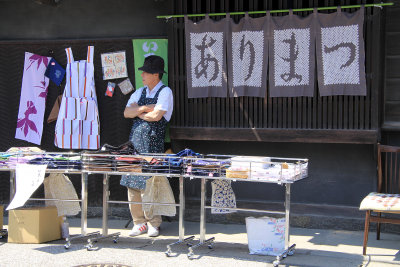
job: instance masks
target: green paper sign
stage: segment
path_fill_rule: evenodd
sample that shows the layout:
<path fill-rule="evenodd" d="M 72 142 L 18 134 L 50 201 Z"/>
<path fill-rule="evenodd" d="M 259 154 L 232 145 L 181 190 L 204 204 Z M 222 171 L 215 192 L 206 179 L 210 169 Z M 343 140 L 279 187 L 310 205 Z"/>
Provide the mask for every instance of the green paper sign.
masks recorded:
<path fill-rule="evenodd" d="M 135 88 L 137 89 L 143 87 L 141 75 L 142 72 L 137 68 L 144 66 L 143 65 L 145 57 L 152 55 L 156 55 L 161 56 L 164 60 L 165 66 L 164 68 L 167 73 L 163 74 L 162 82 L 166 85 L 168 85 L 168 39 L 132 39 L 133 45 L 135 73 Z"/>

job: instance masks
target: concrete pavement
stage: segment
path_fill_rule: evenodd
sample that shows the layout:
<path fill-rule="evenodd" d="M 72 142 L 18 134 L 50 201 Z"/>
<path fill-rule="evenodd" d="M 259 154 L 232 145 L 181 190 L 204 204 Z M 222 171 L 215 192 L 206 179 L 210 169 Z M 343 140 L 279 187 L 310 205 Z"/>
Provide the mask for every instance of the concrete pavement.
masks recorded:
<path fill-rule="evenodd" d="M 118 232 L 122 233 L 118 243 L 114 243 L 112 239 L 106 239 L 94 244 L 94 251 L 87 251 L 84 246 L 87 242 L 83 240 L 75 241 L 67 251 L 64 247 L 64 241 L 60 240 L 42 244 L 19 244 L 7 243 L 5 239 L 0 239 L 0 267 L 17 266 L 41 267 L 46 266 L 78 266 L 88 264 L 108 264 L 113 267 L 117 264 L 135 267 L 140 266 L 271 266 L 276 257 L 266 256 L 249 255 L 245 225 L 207 224 L 207 238 L 214 236 L 216 241 L 213 250 L 206 246 L 196 249 L 194 259 L 190 260 L 187 256 L 188 247 L 184 245 L 174 246 L 172 257 L 166 257 L 165 253 L 167 244 L 177 241 L 178 231 L 178 222 L 163 222 L 160 236 L 156 238 L 149 238 L 145 235 L 133 238 L 128 236 L 129 229 L 123 228 L 127 220 L 109 220 L 109 233 Z M 293 256 L 289 256 L 281 262 L 281 266 L 389 266 L 400 265 L 400 235 L 385 233 L 381 234 L 381 240 L 377 241 L 374 232 L 370 233 L 367 256 L 362 256 L 362 247 L 363 233 L 359 231 L 327 230 L 296 228 L 291 228 L 291 244 L 296 243 L 296 250 Z M 197 242 L 199 235 L 199 224 L 195 222 L 185 222 L 185 236 L 195 235 Z M 88 219 L 88 232 L 101 231 L 101 218 Z M 70 233 L 75 234 L 80 234 L 80 219 L 70 219 Z M 7 225 L 7 217 L 4 221 Z"/>

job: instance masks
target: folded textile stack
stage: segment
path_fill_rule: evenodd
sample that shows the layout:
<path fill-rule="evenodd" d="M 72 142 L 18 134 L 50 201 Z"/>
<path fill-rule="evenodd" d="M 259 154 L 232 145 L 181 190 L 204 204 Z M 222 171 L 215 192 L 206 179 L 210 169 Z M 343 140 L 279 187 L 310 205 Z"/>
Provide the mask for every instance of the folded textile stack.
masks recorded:
<path fill-rule="evenodd" d="M 113 156 L 101 155 L 84 155 L 82 159 L 82 169 L 88 171 L 106 171 L 104 172 L 111 171 L 115 171 L 116 169 L 116 164 Z"/>
<path fill-rule="evenodd" d="M 199 158 L 201 159 L 192 159 L 186 166 L 186 170 L 184 171 L 188 174 L 196 176 L 204 176 L 217 177 L 221 177 L 225 176 L 226 170 L 226 168 L 230 166 L 230 161 L 225 159 Z"/>
<path fill-rule="evenodd" d="M 250 170 L 248 168 L 242 167 L 231 167 L 226 170 L 226 177 L 229 178 L 235 178 L 246 179 L 248 178 L 250 174 Z"/>
<path fill-rule="evenodd" d="M 203 156 L 201 154 L 197 153 L 190 149 L 185 149 L 175 154 L 167 154 L 164 156 L 154 155 L 153 160 L 143 165 L 143 172 L 150 173 L 166 173 L 179 174 L 183 173 L 184 166 L 193 158 L 198 158 Z"/>
<path fill-rule="evenodd" d="M 15 168 L 17 163 L 18 164 L 24 164 L 29 163 L 29 161 L 37 157 L 43 156 L 44 151 L 36 147 L 13 147 L 9 149 L 8 148 L 7 152 L 2 154 L 2 159 L 3 157 L 6 161 L 2 164 L 4 167 L 11 168 Z"/>
<path fill-rule="evenodd" d="M 144 161 L 142 158 L 134 156 L 130 156 L 126 155 L 128 156 L 121 156 L 115 157 L 116 169 L 117 171 L 122 172 L 130 172 L 141 173 L 142 171 L 142 165 Z"/>
<path fill-rule="evenodd" d="M 241 156 L 231 157 L 231 166 L 226 171 L 226 177 L 231 178 L 237 178 L 246 179 L 255 175 L 261 170 L 268 169 L 271 165 L 271 159 L 268 157 L 261 157 Z"/>
<path fill-rule="evenodd" d="M 28 163 L 31 164 L 47 164 L 47 169 L 69 169 L 80 170 L 82 167 L 81 157 L 79 155 L 57 154 L 47 154 L 44 156 L 37 156 L 29 161 Z"/>
<path fill-rule="evenodd" d="M 114 171 L 129 172 L 141 172 L 141 159 L 136 157 L 130 156 L 137 154 L 137 153 L 132 143 L 129 141 L 118 146 L 113 146 L 108 144 L 104 144 L 99 150 L 95 151 L 88 151 L 83 153 L 82 163 L 83 165 L 83 170 L 90 171 L 110 172 Z"/>
<path fill-rule="evenodd" d="M 270 168 L 266 169 L 260 169 L 252 170 L 251 179 L 257 180 L 272 181 L 280 181 L 284 180 L 289 181 L 294 181 L 303 178 L 307 176 L 308 164 L 307 162 L 305 163 L 279 163 L 273 164 Z"/>
<path fill-rule="evenodd" d="M 154 156 L 150 161 L 146 161 L 143 165 L 143 172 L 146 173 L 160 173 L 181 174 L 182 170 L 182 165 L 180 164 L 172 164 L 178 162 L 179 162 L 179 157 L 173 156 L 168 156 L 164 157 L 158 156 Z"/>

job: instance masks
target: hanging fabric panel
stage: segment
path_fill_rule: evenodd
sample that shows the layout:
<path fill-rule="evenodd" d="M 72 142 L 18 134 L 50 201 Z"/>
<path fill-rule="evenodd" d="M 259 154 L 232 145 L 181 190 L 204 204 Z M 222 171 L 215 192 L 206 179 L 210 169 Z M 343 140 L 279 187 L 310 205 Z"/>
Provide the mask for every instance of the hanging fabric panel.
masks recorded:
<path fill-rule="evenodd" d="M 284 97 L 313 96 L 314 90 L 315 41 L 315 33 L 313 19 L 312 15 L 304 18 L 294 15 L 291 10 L 288 16 L 276 17 L 271 17 L 271 43 L 269 47 L 270 61 L 269 83 L 270 87 L 270 97 Z"/>
<path fill-rule="evenodd" d="M 227 97 L 227 82 L 226 59 L 226 36 L 228 19 L 223 19 L 217 22 L 211 20 L 207 14 L 206 18 L 198 23 L 194 23 L 185 16 L 186 57 L 187 63 L 187 78 L 188 98 L 215 97 Z"/>
<path fill-rule="evenodd" d="M 22 80 L 20 103 L 15 138 L 27 141 L 35 144 L 40 145 L 43 131 L 43 124 L 45 108 L 45 104 L 49 82 L 49 79 L 44 74 L 51 58 L 26 52 L 25 54 L 24 69 Z"/>
<path fill-rule="evenodd" d="M 365 62 L 363 33 L 364 7 L 353 13 L 342 12 L 340 6 L 337 12 L 330 14 L 317 14 L 317 54 L 318 76 L 319 91 L 321 96 L 338 95 L 366 95 L 365 66 Z"/>
<path fill-rule="evenodd" d="M 268 11 L 267 16 L 253 19 L 249 17 L 247 13 L 236 25 L 233 20 L 230 20 L 230 28 L 228 32 L 227 44 L 228 58 L 228 69 L 229 93 L 230 97 L 248 96 L 257 97 L 265 97 L 266 88 L 268 56 L 268 26 L 270 16 Z"/>

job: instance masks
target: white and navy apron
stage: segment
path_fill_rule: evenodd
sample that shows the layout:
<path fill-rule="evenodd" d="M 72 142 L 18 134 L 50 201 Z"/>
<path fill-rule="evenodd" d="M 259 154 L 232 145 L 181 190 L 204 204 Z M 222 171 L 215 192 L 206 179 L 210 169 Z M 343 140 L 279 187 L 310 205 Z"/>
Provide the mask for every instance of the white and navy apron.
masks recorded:
<path fill-rule="evenodd" d="M 98 149 L 100 145 L 99 126 L 100 128 L 97 103 L 97 99 L 94 80 L 94 67 L 93 62 L 94 46 L 88 46 L 87 60 L 74 61 L 71 48 L 66 49 L 68 63 L 66 69 L 66 84 L 62 99 L 55 130 L 55 145 L 60 148 L 71 149 Z"/>
<path fill-rule="evenodd" d="M 159 121 L 151 122 L 146 121 L 136 116 L 133 120 L 133 124 L 129 138 L 133 144 L 136 150 L 140 153 L 164 153 L 164 144 L 165 132 L 167 121 L 163 116 Z M 137 189 L 144 190 L 146 186 L 146 180 L 152 177 L 151 176 L 123 175 L 120 184 L 127 187 Z M 146 98 L 146 89 L 144 88 L 138 103 L 139 106 L 147 105 L 156 104 L 158 99 L 159 93 L 167 86 L 163 85 L 158 91 L 153 98 Z"/>

